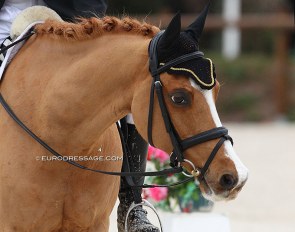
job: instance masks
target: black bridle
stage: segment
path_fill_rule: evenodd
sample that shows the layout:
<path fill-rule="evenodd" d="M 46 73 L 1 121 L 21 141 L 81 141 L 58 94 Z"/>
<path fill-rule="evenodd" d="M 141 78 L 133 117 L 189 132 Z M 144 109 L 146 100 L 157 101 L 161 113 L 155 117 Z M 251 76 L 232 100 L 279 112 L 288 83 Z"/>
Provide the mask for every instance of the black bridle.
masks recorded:
<path fill-rule="evenodd" d="M 173 146 L 173 151 L 170 157 L 170 164 L 172 167 L 176 167 L 182 162 L 189 162 L 184 158 L 183 151 L 189 148 L 208 141 L 220 138 L 220 139 L 212 151 L 205 164 L 202 168 L 197 168 L 192 171 L 192 176 L 197 177 L 199 181 L 202 181 L 206 172 L 217 153 L 220 148 L 225 141 L 228 140 L 233 144 L 233 140 L 228 134 L 228 130 L 223 127 L 219 127 L 212 129 L 182 140 L 179 136 L 172 122 L 164 100 L 162 85 L 160 78 L 160 74 L 165 72 L 171 67 L 185 62 L 194 59 L 198 59 L 203 57 L 204 55 L 202 52 L 198 51 L 187 54 L 179 57 L 170 61 L 159 67 L 159 64 L 157 54 L 157 45 L 164 31 L 160 31 L 152 40 L 149 46 L 149 68 L 153 78 L 150 95 L 150 100 L 148 120 L 148 139 L 150 144 L 153 145 L 152 136 L 153 115 L 154 101 L 154 92 L 156 92 L 157 97 L 167 133 L 169 134 L 171 142 Z M 194 167 L 194 166 L 190 161 L 189 164 Z"/>
<path fill-rule="evenodd" d="M 130 172 L 127 164 L 125 162 L 125 165 L 127 172 L 111 172 L 93 169 L 82 165 L 76 162 L 66 159 L 41 139 L 24 124 L 16 115 L 0 93 L 0 103 L 10 116 L 23 130 L 48 151 L 55 156 L 72 165 L 81 169 L 94 172 L 110 175 L 130 177 L 131 176 L 156 176 L 167 175 L 173 173 L 178 173 L 183 172 L 183 168 L 178 164 L 181 162 L 187 162 L 194 166 L 191 162 L 185 159 L 182 152 L 190 147 L 215 139 L 220 138 L 219 142 L 216 145 L 210 155 L 203 168 L 199 170 L 195 168 L 194 169 L 190 178 L 171 185 L 148 185 L 136 186 L 132 181 L 128 183 L 133 187 L 142 187 L 146 188 L 155 187 L 168 187 L 187 182 L 196 177 L 200 180 L 202 180 L 208 168 L 222 144 L 227 140 L 233 141 L 228 134 L 228 130 L 223 127 L 218 127 L 183 140 L 181 140 L 176 131 L 171 120 L 164 101 L 162 85 L 160 78 L 160 74 L 164 72 L 170 67 L 187 61 L 193 59 L 203 57 L 203 53 L 198 51 L 177 58 L 158 68 L 157 52 L 157 44 L 163 32 L 159 32 L 152 40 L 149 47 L 150 63 L 150 69 L 153 79 L 151 90 L 149 111 L 148 120 L 148 139 L 150 144 L 153 145 L 152 138 L 152 128 L 154 96 L 154 91 L 156 91 L 160 107 L 167 132 L 169 135 L 174 149 L 170 159 L 172 168 L 153 172 Z M 123 147 L 123 151 L 125 158 L 124 160 L 129 160 L 126 154 L 128 151 L 122 132 L 118 126 Z M 1 53 L 5 51 L 9 48 L 33 35 L 33 32 L 29 32 L 32 33 L 22 39 L 16 41 L 4 49 L 0 50 Z"/>

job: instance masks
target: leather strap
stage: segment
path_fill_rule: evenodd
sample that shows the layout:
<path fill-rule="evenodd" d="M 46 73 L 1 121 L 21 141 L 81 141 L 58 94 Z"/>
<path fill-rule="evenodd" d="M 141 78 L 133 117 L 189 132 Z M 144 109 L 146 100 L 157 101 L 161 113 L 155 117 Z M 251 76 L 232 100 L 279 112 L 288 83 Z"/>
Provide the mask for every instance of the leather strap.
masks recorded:
<path fill-rule="evenodd" d="M 166 71 L 172 67 L 190 60 L 195 59 L 202 58 L 204 55 L 204 53 L 200 51 L 196 51 L 196 52 L 189 53 L 172 60 L 164 64 L 164 65 L 157 69 L 157 73 L 158 75 Z"/>
<path fill-rule="evenodd" d="M 36 33 L 32 30 L 27 33 L 29 34 L 25 36 L 20 39 L 13 42 L 6 46 L 4 46 L 4 47 L 0 49 L 0 54 L 4 54 L 8 49 L 21 42 L 28 39 L 29 38 Z"/>
<path fill-rule="evenodd" d="M 198 177 L 199 181 L 202 181 L 211 163 L 216 155 L 218 151 L 222 145 L 227 139 L 228 138 L 222 137 L 216 145 L 208 158 L 205 164 L 200 171 L 201 171 L 200 175 Z"/>
<path fill-rule="evenodd" d="M 81 165 L 78 163 L 67 159 L 63 159 L 63 156 L 57 152 L 47 144 L 35 134 L 17 117 L 13 111 L 6 102 L 3 97 L 1 93 L 0 94 L 0 102 L 6 111 L 17 124 L 29 135 L 47 150 L 52 154 L 57 157 L 62 158 L 63 161 L 81 169 L 94 172 L 111 175 L 120 176 L 138 176 L 136 177 L 143 176 L 163 176 L 174 173 L 179 173 L 183 171 L 182 167 L 177 167 L 154 172 L 111 172 L 100 170 L 94 169 Z"/>
<path fill-rule="evenodd" d="M 226 128 L 222 127 L 218 127 L 201 133 L 199 134 L 186 139 L 182 140 L 181 145 L 184 150 L 185 150 L 191 147 L 205 142 L 219 138 L 223 136 L 228 135 L 228 131 Z M 232 139 L 229 137 L 227 138 L 233 143 Z"/>
<path fill-rule="evenodd" d="M 149 106 L 148 121 L 147 133 L 148 135 L 148 141 L 150 145 L 155 147 L 154 143 L 153 142 L 152 133 L 153 117 L 153 112 L 154 106 L 153 108 L 154 102 L 154 82 L 152 82 L 150 94 L 150 102 Z"/>
<path fill-rule="evenodd" d="M 169 135 L 176 154 L 179 162 L 183 160 L 183 156 L 181 152 L 181 149 L 178 136 L 170 119 L 170 117 L 165 104 L 162 88 L 162 84 L 160 80 L 158 69 L 157 46 L 160 39 L 164 31 L 160 31 L 151 41 L 149 47 L 149 58 L 150 64 L 149 68 L 153 78 L 153 82 L 152 83 L 150 100 L 148 120 L 148 135 L 149 143 L 153 145 L 152 136 L 152 124 L 154 101 L 153 95 L 155 90 L 156 93 L 162 116 L 165 126 L 166 130 Z M 173 166 L 176 167 L 177 165 Z"/>

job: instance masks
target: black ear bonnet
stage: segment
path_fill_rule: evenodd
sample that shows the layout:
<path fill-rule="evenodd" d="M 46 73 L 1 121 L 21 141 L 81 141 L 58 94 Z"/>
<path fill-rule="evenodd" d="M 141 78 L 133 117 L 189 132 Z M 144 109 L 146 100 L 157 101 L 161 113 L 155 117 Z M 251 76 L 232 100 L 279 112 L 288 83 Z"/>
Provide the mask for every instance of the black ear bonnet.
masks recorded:
<path fill-rule="evenodd" d="M 160 66 L 174 59 L 183 55 L 197 51 L 199 51 L 199 42 L 209 8 L 210 2 L 204 9 L 199 16 L 184 32 L 180 32 L 181 24 L 180 14 L 178 13 L 172 20 L 165 31 L 160 40 L 157 48 L 159 64 Z M 198 85 L 203 89 L 211 89 L 215 86 L 216 80 L 215 82 L 216 77 L 214 65 L 210 59 L 201 57 L 195 59 L 187 61 L 181 64 L 174 66 L 167 70 L 167 73 L 175 75 L 181 75 L 186 76 L 190 78 Z"/>

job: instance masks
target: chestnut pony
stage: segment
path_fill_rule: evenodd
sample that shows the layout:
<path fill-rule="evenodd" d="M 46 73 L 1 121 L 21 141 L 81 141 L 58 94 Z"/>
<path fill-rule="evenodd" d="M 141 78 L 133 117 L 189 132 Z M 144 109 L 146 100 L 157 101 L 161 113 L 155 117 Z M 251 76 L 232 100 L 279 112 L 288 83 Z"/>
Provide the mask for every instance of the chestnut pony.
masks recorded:
<path fill-rule="evenodd" d="M 78 161 L 86 167 L 108 171 L 121 171 L 121 160 L 107 159 L 108 156 L 122 157 L 121 144 L 117 129 L 114 123 L 131 112 L 136 126 L 142 136 L 147 140 L 148 109 L 152 79 L 149 69 L 148 47 L 151 40 L 159 31 L 157 27 L 128 18 L 120 19 L 111 17 L 83 19 L 78 23 L 48 21 L 35 27 L 36 33 L 24 45 L 8 67 L 1 85 L 1 94 L 22 122 L 43 140 L 61 154 L 68 156 L 79 155 L 91 157 L 98 156 L 104 159 Z M 119 187 L 119 177 L 100 174 L 82 170 L 61 161 L 50 161 L 51 154 L 22 130 L 0 106 L 0 167 L 1 189 L 0 227 L 2 232 L 21 231 L 36 231 L 40 232 L 75 231 L 103 232 L 108 231 L 110 214 L 116 201 Z M 203 86 L 185 74 L 172 72 L 161 73 L 164 99 L 176 131 L 182 139 L 221 126 L 215 106 L 219 85 L 215 78 L 209 87 Z M 212 200 L 233 199 L 244 184 L 247 178 L 247 170 L 236 155 L 229 141 L 225 141 L 217 153 L 205 175 L 205 181 L 201 182 L 201 188 L 204 195 Z M 173 56 L 175 51 L 182 53 L 182 42 L 189 37 L 196 45 L 205 20 L 201 16 L 184 32 L 180 33 L 180 16 L 173 19 L 159 44 L 163 61 Z M 166 132 L 156 95 L 155 94 L 152 130 L 154 145 L 169 153 L 174 149 Z M 218 140 L 215 139 L 187 149 L 184 153 L 185 157 L 197 167 L 203 166 Z"/>

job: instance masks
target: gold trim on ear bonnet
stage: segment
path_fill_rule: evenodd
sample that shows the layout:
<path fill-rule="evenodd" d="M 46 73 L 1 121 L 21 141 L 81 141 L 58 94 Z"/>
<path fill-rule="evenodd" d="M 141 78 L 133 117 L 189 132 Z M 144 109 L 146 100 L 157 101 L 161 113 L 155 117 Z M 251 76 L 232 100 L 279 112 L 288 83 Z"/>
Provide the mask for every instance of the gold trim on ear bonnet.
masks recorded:
<path fill-rule="evenodd" d="M 199 59 L 195 59 L 176 66 L 175 67 L 171 67 L 167 72 L 167 73 L 177 75 L 183 75 L 188 77 L 195 81 L 202 89 L 211 89 L 215 86 L 215 82 L 216 76 L 214 70 L 214 66 L 210 58 L 201 58 Z M 160 63 L 160 65 L 164 65 L 166 63 Z"/>

